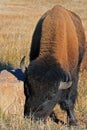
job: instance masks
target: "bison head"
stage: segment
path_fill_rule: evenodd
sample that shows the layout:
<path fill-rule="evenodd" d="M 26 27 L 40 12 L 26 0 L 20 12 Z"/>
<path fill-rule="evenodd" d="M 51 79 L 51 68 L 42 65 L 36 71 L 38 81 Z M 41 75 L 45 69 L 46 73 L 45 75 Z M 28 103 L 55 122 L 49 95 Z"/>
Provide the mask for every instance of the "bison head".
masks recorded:
<path fill-rule="evenodd" d="M 24 115 L 27 116 L 31 115 L 36 119 L 40 118 L 45 119 L 52 111 L 52 110 L 57 103 L 59 103 L 62 97 L 61 96 L 63 91 L 66 91 L 66 89 L 70 88 L 72 84 L 70 73 L 66 75 L 66 79 L 65 81 L 59 80 L 56 82 L 56 79 L 54 82 L 50 80 L 50 82 L 48 82 L 48 80 L 40 78 L 38 78 L 38 75 L 39 71 L 38 72 L 36 76 L 35 75 L 35 74 L 37 70 L 35 67 L 36 71 L 29 66 L 28 68 L 23 67 L 23 63 L 21 66 L 25 76 L 24 85 L 24 91 L 26 98 L 24 111 Z M 24 57 L 23 61 L 25 59 Z M 42 70 L 40 70 L 40 71 L 44 71 Z M 33 62 L 32 64 L 34 64 Z"/>

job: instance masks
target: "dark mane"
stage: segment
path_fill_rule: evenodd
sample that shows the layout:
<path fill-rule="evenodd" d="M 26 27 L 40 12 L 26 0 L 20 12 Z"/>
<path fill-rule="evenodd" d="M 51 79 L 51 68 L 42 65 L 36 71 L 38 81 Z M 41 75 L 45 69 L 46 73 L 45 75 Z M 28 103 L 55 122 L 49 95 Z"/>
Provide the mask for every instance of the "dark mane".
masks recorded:
<path fill-rule="evenodd" d="M 64 81 L 65 83 L 67 76 L 68 78 L 68 73 L 66 72 L 62 69 L 60 64 L 58 63 L 57 63 L 56 59 L 55 59 L 52 57 L 43 57 L 42 59 L 38 60 L 33 60 L 30 64 L 28 69 L 29 75 L 29 81 L 32 82 L 39 82 L 37 83 L 41 82 L 39 83 L 45 85 L 47 84 L 52 85 L 61 81 Z"/>

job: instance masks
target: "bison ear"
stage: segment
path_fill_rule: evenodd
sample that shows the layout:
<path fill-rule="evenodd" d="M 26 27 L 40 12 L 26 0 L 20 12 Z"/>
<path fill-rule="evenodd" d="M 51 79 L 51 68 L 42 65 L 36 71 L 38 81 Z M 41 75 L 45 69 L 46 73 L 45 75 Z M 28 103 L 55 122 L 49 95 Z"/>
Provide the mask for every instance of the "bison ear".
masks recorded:
<path fill-rule="evenodd" d="M 59 87 L 59 89 L 67 89 L 71 87 L 72 83 L 72 81 L 66 82 L 62 82 L 61 80 Z"/>
<path fill-rule="evenodd" d="M 26 69 L 25 64 L 25 56 L 21 59 L 20 66 L 20 67 L 23 73 L 25 73 Z"/>

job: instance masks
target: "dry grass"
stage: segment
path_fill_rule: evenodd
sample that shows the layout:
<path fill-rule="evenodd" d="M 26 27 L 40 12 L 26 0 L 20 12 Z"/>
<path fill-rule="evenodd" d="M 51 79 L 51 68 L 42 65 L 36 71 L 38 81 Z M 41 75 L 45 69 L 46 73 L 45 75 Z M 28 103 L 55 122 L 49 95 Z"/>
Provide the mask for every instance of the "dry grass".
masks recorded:
<path fill-rule="evenodd" d="M 86 34 L 87 37 L 87 0 L 39 0 L 14 0 L 3 0 L 1 1 L 0 2 L 0 66 L 1 70 L 3 67 L 19 67 L 20 61 L 23 56 L 26 55 L 26 63 L 27 65 L 29 61 L 28 58 L 31 42 L 32 35 L 37 22 L 43 13 L 55 5 L 56 3 L 61 5 L 76 12 L 79 14 L 82 20 Z M 45 124 L 43 124 L 43 122 L 32 123 L 31 121 L 26 119 L 26 120 L 20 117 L 20 118 L 14 115 L 14 116 L 9 117 L 5 117 L 1 116 L 0 120 L 1 130 L 57 130 L 60 128 L 59 127 L 50 121 L 49 123 Z M 79 89 L 78 99 L 77 101 L 75 111 L 80 126 L 79 130 L 86 130 L 87 128 L 87 71 L 85 71 L 81 73 L 80 72 Z M 58 108 L 57 107 L 58 115 L 58 116 L 64 120 L 66 120 L 65 117 L 65 113 L 63 112 Z M 66 129 L 67 130 L 69 129 L 64 126 L 61 126 L 60 129 L 62 130 Z M 72 130 L 74 129 L 73 127 Z"/>
<path fill-rule="evenodd" d="M 10 64 L 15 67 L 19 67 L 21 57 L 25 55 L 27 56 L 26 64 L 28 64 L 28 58 L 31 42 L 33 32 L 37 22 L 43 13 L 52 7 L 56 4 L 60 4 L 65 7 L 72 10 L 77 12 L 81 17 L 83 21 L 84 27 L 87 35 L 87 27 L 86 29 L 87 23 L 87 3 L 86 5 L 87 0 L 72 0 L 74 1 L 66 0 L 57 0 L 51 1 L 53 0 L 48 0 L 42 1 L 44 0 L 37 0 L 35 3 L 35 0 L 29 0 L 23 1 L 25 0 L 19 0 L 18 2 L 13 0 L 2 0 L 0 3 L 0 49 L 0 60 L 1 62 L 6 64 L 6 65 Z"/>

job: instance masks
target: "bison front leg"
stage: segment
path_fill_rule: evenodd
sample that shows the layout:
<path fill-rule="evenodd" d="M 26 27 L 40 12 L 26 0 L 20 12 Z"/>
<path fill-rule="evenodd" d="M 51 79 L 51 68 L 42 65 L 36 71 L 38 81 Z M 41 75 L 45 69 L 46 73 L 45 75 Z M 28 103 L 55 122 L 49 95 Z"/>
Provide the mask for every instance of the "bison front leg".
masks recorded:
<path fill-rule="evenodd" d="M 78 73 L 77 73 L 74 78 L 73 81 L 72 85 L 70 89 L 71 89 L 68 97 L 68 103 L 67 101 L 68 105 L 69 110 L 68 108 L 67 110 L 67 116 L 69 124 L 70 125 L 77 125 L 77 121 L 74 114 L 74 107 L 77 96 L 77 91 L 78 77 Z"/>
<path fill-rule="evenodd" d="M 63 99 L 60 103 L 61 108 L 67 112 L 67 121 L 69 125 L 75 125 L 76 127 L 77 123 L 74 113 L 74 107 L 77 96 L 77 87 L 78 77 L 76 77 L 78 76 L 74 77 L 72 85 L 69 91 L 65 90 L 65 91 L 62 96 L 65 96 L 66 94 L 66 97 L 63 97 L 66 99 Z"/>
<path fill-rule="evenodd" d="M 74 113 L 74 103 L 73 105 L 72 100 L 64 100 L 66 101 L 62 101 L 60 104 L 61 108 L 67 112 L 67 125 L 75 125 L 76 127 L 77 123 Z"/>
<path fill-rule="evenodd" d="M 72 100 L 69 100 L 65 101 L 67 115 L 67 122 L 70 126 L 71 125 L 77 126 L 77 121 L 74 114 L 74 103 L 73 105 Z"/>
<path fill-rule="evenodd" d="M 74 113 L 74 102 L 73 104 L 72 100 L 67 100 L 60 103 L 61 108 L 67 112 L 67 121 L 68 125 L 72 125 L 76 126 L 77 124 L 77 123 Z"/>
<path fill-rule="evenodd" d="M 72 125 L 77 126 L 77 121 L 74 114 L 74 109 L 70 109 L 68 110 L 67 111 L 67 121 L 69 125 Z"/>

